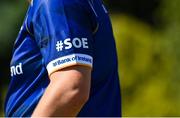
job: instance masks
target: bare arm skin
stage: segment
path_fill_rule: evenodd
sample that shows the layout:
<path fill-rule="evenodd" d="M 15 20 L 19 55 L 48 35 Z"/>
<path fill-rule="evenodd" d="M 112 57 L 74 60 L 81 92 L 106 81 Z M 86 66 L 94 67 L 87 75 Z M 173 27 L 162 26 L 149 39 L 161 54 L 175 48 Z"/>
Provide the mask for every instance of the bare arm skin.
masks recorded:
<path fill-rule="evenodd" d="M 32 115 L 32 117 L 37 117 L 42 116 L 40 117 L 47 116 L 45 117 L 52 116 L 76 116 L 79 112 L 88 99 L 90 90 L 91 72 L 91 68 L 84 66 L 72 66 L 53 73 L 50 77 L 50 83 L 41 99 L 34 112 Z"/>

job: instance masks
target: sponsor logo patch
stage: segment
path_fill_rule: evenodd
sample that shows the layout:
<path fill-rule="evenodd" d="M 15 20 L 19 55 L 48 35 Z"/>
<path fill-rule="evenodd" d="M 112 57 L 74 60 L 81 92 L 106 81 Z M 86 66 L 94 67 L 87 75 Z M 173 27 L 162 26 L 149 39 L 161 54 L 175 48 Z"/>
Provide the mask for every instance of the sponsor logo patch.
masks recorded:
<path fill-rule="evenodd" d="M 17 64 L 19 65 L 11 66 L 10 70 L 11 72 L 11 76 L 14 76 L 23 74 L 22 63 Z"/>
<path fill-rule="evenodd" d="M 77 54 L 73 54 L 66 56 L 58 58 L 50 62 L 49 63 L 47 66 L 48 73 L 50 74 L 55 71 L 63 68 L 78 64 L 80 65 L 84 65 L 87 66 L 92 67 L 93 62 L 93 58 L 90 56 L 89 55 L 76 53 Z"/>

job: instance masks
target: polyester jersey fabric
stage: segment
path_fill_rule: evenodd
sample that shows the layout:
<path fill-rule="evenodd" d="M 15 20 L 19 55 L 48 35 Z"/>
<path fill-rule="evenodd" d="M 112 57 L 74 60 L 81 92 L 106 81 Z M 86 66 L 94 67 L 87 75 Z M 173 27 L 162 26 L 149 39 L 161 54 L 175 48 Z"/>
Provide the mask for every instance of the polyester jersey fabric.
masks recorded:
<path fill-rule="evenodd" d="M 120 91 L 117 67 L 117 59 L 115 43 L 112 31 L 111 23 L 109 18 L 108 13 L 101 0 L 34 0 L 29 7 L 27 14 L 18 36 L 15 42 L 14 47 L 10 70 L 11 70 L 11 81 L 5 103 L 5 115 L 10 117 L 21 116 L 30 116 L 38 103 L 49 83 L 49 76 L 54 72 L 70 66 L 77 65 L 86 66 L 92 69 L 92 73 L 90 97 L 86 104 L 83 107 L 78 115 L 79 116 L 121 116 L 121 102 Z"/>

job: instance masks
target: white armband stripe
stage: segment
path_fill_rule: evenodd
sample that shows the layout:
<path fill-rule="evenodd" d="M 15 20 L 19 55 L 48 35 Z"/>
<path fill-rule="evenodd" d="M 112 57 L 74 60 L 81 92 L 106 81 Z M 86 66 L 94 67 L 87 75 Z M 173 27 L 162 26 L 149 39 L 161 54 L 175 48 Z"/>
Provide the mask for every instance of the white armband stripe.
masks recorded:
<path fill-rule="evenodd" d="M 50 75 L 54 72 L 61 69 L 75 65 L 80 65 L 87 66 L 92 68 L 93 60 L 94 59 L 90 56 L 85 54 L 74 53 L 76 54 L 73 54 L 66 56 L 61 57 L 54 60 L 48 63 L 47 68 L 46 66 L 49 75 Z"/>

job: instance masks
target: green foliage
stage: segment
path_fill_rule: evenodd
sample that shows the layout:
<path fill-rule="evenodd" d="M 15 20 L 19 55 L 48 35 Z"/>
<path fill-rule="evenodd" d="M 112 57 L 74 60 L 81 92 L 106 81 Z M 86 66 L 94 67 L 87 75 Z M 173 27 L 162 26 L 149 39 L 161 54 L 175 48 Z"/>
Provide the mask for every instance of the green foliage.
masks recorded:
<path fill-rule="evenodd" d="M 170 1 L 166 0 L 162 6 L 157 13 L 161 17 L 162 17 L 165 24 L 164 25 L 162 30 L 157 30 L 153 29 L 149 26 L 140 22 L 132 17 L 127 17 L 126 15 L 114 14 L 112 15 L 113 27 L 115 35 L 119 59 L 119 70 L 122 90 L 123 116 L 180 116 L 180 110 L 179 112 L 180 104 L 180 85 L 179 87 L 180 79 L 180 67 L 179 69 L 180 61 L 179 63 L 180 55 L 180 50 L 179 46 L 180 42 L 179 38 L 180 36 L 180 16 L 177 12 L 179 8 L 180 2 L 179 0 L 174 1 Z"/>
<path fill-rule="evenodd" d="M 5 1 L 0 1 L 0 12 L 1 16 L 0 21 L 0 58 L 0 64 L 1 68 L 0 75 L 1 78 L 0 79 L 1 86 L 0 87 L 0 116 L 3 116 L 3 113 L 2 113 L 6 91 L 5 87 L 6 83 L 9 79 L 8 74 L 9 76 L 9 65 L 10 61 L 9 57 L 11 54 L 14 40 L 15 40 L 23 20 L 25 12 L 25 8 L 27 7 L 26 1 L 17 1 L 3 0 Z"/>
<path fill-rule="evenodd" d="M 5 98 L 7 91 L 6 92 L 7 88 L 6 89 L 5 87 L 1 93 L 3 99 L 2 103 L 4 103 L 5 102 Z M 0 110 L 0 117 L 3 116 L 4 118 L 4 114 L 3 111 L 5 110 Z M 5 106 L 3 105 L 5 104 L 1 104 L 2 106 L 1 107 Z"/>
<path fill-rule="evenodd" d="M 1 56 L 0 54 L 1 57 L 4 52 L 4 50 L 8 49 L 13 45 L 9 45 L 14 41 L 18 31 L 19 31 L 18 28 L 20 29 L 20 26 L 22 22 L 23 17 L 24 17 L 23 15 L 27 6 L 27 3 L 26 5 L 24 0 L 24 2 L 20 1 L 14 1 L 16 2 L 11 1 L 9 2 L 2 2 L 0 5 L 0 12 L 1 16 L 0 21 L 0 42 L 1 46 L 0 51 Z"/>

